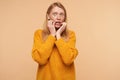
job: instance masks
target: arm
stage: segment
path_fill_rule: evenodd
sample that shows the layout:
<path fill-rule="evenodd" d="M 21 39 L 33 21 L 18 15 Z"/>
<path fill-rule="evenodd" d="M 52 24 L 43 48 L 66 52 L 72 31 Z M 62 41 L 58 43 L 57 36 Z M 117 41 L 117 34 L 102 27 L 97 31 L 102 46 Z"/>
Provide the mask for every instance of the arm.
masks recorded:
<path fill-rule="evenodd" d="M 42 31 L 36 31 L 34 35 L 34 42 L 32 52 L 32 56 L 35 61 L 42 65 L 46 63 L 48 60 L 48 59 L 50 56 L 54 45 L 55 39 L 53 36 L 49 35 L 47 39 L 43 42 L 42 39 L 42 35 L 41 37 L 42 33 L 41 35 Z"/>
<path fill-rule="evenodd" d="M 78 53 L 77 49 L 75 47 L 75 42 L 76 40 L 74 32 L 70 32 L 69 36 L 70 36 L 68 41 L 67 42 L 62 39 L 63 38 L 58 39 L 55 43 L 59 51 L 63 61 L 66 65 L 69 65 L 73 63 L 75 58 L 76 58 L 76 57 Z"/>

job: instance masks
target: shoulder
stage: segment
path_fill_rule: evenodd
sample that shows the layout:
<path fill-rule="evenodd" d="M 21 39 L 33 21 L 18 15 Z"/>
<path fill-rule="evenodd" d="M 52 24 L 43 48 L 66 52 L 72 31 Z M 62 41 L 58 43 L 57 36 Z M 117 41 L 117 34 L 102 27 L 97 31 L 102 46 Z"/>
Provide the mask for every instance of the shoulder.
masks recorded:
<path fill-rule="evenodd" d="M 72 30 L 68 30 L 68 34 L 70 39 L 76 39 L 76 36 L 74 31 Z"/>
<path fill-rule="evenodd" d="M 41 33 L 42 31 L 42 29 L 37 29 L 37 31 L 36 29 L 34 33 Z"/>
<path fill-rule="evenodd" d="M 42 33 L 42 29 L 37 29 L 36 31 L 35 29 L 34 35 L 37 35 Z"/>
<path fill-rule="evenodd" d="M 41 37 L 42 35 L 42 31 L 44 30 L 40 29 L 36 29 L 38 30 L 35 30 L 34 35 L 34 37 Z"/>
<path fill-rule="evenodd" d="M 72 30 L 68 30 L 69 35 L 75 35 L 75 32 Z"/>

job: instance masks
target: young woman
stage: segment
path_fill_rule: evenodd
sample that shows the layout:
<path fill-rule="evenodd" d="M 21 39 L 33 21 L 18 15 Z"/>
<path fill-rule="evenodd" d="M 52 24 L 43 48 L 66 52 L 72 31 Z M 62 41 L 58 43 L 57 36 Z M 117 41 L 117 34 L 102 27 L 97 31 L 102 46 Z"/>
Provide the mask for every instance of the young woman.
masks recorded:
<path fill-rule="evenodd" d="M 56 3 L 51 4 L 48 9 L 46 15 L 46 22 L 43 30 L 40 29 L 35 32 L 34 37 L 34 42 L 32 52 L 32 57 L 38 64 L 37 79 L 35 80 L 75 80 L 75 72 L 74 61 L 78 53 L 77 49 L 75 47 L 75 40 L 76 42 L 75 33 L 72 31 L 67 29 L 67 25 L 66 21 L 67 16 L 66 11 L 63 5 L 59 2 L 54 2 Z"/>

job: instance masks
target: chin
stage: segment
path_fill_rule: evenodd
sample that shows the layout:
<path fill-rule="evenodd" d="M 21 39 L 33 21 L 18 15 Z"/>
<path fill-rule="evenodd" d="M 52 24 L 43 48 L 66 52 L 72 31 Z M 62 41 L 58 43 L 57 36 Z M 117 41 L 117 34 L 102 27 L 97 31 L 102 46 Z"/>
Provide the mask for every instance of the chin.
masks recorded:
<path fill-rule="evenodd" d="M 60 28 L 62 26 L 55 26 L 55 28 Z"/>
<path fill-rule="evenodd" d="M 55 26 L 55 29 L 57 30 L 62 26 Z"/>

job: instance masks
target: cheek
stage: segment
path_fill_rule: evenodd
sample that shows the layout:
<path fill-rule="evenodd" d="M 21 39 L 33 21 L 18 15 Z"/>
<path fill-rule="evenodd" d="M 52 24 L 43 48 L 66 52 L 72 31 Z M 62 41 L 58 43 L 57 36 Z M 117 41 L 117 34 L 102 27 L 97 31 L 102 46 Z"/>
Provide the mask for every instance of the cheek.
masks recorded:
<path fill-rule="evenodd" d="M 65 18 L 60 19 L 62 20 L 63 23 L 65 20 Z"/>
<path fill-rule="evenodd" d="M 50 16 L 50 17 L 52 20 L 56 20 L 56 17 L 54 16 Z"/>

